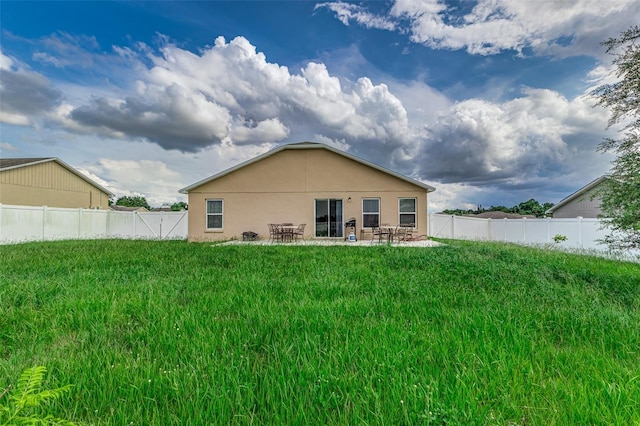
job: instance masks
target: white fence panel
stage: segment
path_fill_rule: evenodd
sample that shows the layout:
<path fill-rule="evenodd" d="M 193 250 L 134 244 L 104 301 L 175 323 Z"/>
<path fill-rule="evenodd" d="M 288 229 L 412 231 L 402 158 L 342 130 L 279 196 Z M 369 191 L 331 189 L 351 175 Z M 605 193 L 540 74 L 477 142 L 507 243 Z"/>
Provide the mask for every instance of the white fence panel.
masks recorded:
<path fill-rule="evenodd" d="M 0 205 L 0 242 L 9 241 L 13 242 L 24 241 L 40 240 L 44 238 L 44 209 L 40 207 L 8 206 Z"/>
<path fill-rule="evenodd" d="M 130 236 L 135 236 L 135 224 L 136 218 L 134 212 L 109 211 L 107 227 L 109 237 L 116 238 L 127 238 Z"/>
<path fill-rule="evenodd" d="M 0 244 L 33 241 L 71 239 L 118 238 L 131 239 L 135 238 L 144 239 L 186 239 L 188 230 L 188 212 L 151 212 L 145 213 L 102 210 L 74 209 L 4 205 L 0 204 Z"/>
<path fill-rule="evenodd" d="M 44 233 L 43 240 L 50 240 L 75 239 L 81 238 L 80 220 L 81 210 L 66 209 L 58 208 L 44 208 Z"/>
<path fill-rule="evenodd" d="M 538 219 L 488 219 L 436 214 L 429 214 L 429 236 L 435 237 L 457 239 L 502 241 L 529 244 L 541 244 L 554 243 L 553 236 L 562 235 L 568 238 L 562 243 L 563 247 L 606 250 L 607 246 L 597 242 L 606 236 L 607 230 L 602 228 L 600 219 L 580 218 L 556 219 L 552 218 Z"/>
<path fill-rule="evenodd" d="M 83 236 L 83 238 L 106 238 L 108 231 L 108 211 L 104 210 L 87 210 L 81 209 L 80 211 L 79 226 L 79 234 Z"/>
<path fill-rule="evenodd" d="M 457 235 L 464 239 L 488 239 L 488 232 L 487 221 L 482 219 L 466 217 L 455 217 L 455 226 L 454 228 Z"/>
<path fill-rule="evenodd" d="M 455 235 L 454 222 L 454 216 L 446 215 L 431 214 L 429 217 L 429 236 L 435 237 L 446 238 L 453 238 L 453 235 Z"/>

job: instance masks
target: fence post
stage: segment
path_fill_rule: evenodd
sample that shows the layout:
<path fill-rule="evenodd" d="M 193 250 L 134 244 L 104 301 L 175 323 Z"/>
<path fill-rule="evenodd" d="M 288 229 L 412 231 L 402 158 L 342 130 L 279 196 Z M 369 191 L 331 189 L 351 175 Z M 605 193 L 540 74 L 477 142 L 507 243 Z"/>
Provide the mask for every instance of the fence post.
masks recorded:
<path fill-rule="evenodd" d="M 455 239 L 455 215 L 451 215 L 451 234 L 451 238 L 454 239 Z"/>
<path fill-rule="evenodd" d="M 507 240 L 507 224 L 508 219 L 506 217 L 503 219 L 504 223 L 504 237 L 503 241 L 506 242 Z"/>
<path fill-rule="evenodd" d="M 105 228 L 104 238 L 109 238 L 111 221 L 111 213 L 112 211 L 109 207 L 107 211 L 106 209 L 105 227 L 104 230 Z"/>
<path fill-rule="evenodd" d="M 45 239 L 45 227 L 46 221 L 47 207 L 46 205 L 42 207 L 42 221 L 41 240 L 44 241 Z"/>
<path fill-rule="evenodd" d="M 523 242 L 527 243 L 526 242 L 526 225 L 527 227 L 526 217 L 524 217 L 522 218 L 523 228 Z"/>
<path fill-rule="evenodd" d="M 551 234 L 550 227 L 550 218 L 548 217 L 547 216 L 546 221 L 547 235 L 546 242 L 549 243 L 551 242 L 551 237 L 550 232 Z"/>
<path fill-rule="evenodd" d="M 492 235 L 491 229 L 492 219 L 490 218 L 488 218 L 487 223 L 487 234 L 486 239 L 490 241 L 493 240 Z"/>
<path fill-rule="evenodd" d="M 583 217 L 579 216 L 577 217 L 578 235 L 578 242 L 580 246 L 581 248 L 582 246 L 582 221 Z"/>
<path fill-rule="evenodd" d="M 78 228 L 77 226 L 78 234 L 78 239 L 82 239 L 82 230 L 83 232 L 82 225 L 82 208 L 78 208 Z"/>

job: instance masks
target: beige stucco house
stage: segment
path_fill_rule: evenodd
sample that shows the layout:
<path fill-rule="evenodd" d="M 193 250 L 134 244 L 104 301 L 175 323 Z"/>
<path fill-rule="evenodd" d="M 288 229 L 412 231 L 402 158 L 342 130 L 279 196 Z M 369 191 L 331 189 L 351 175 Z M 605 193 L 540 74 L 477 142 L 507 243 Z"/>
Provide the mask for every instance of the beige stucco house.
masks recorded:
<path fill-rule="evenodd" d="M 49 158 L 0 158 L 0 204 L 32 206 L 41 206 L 71 208 L 108 209 L 108 200 L 112 193 L 61 160 L 53 157 Z"/>
<path fill-rule="evenodd" d="M 304 238 L 330 238 L 341 239 L 345 237 L 345 222 L 354 217 L 356 221 L 356 236 L 363 237 L 362 230 L 378 224 L 415 224 L 417 234 L 427 234 L 427 194 L 435 190 L 430 186 L 379 166 L 327 145 L 318 143 L 304 142 L 281 146 L 243 163 L 184 188 L 179 192 L 188 194 L 189 214 L 188 232 L 190 241 L 203 241 L 241 239 L 244 231 L 258 232 L 260 239 L 268 239 L 268 223 L 281 223 L 306 224 Z"/>
<path fill-rule="evenodd" d="M 608 177 L 604 175 L 594 180 L 562 200 L 545 212 L 555 218 L 574 218 L 578 217 L 589 218 L 597 218 L 602 212 L 600 208 L 600 199 L 597 194 L 598 188 Z"/>

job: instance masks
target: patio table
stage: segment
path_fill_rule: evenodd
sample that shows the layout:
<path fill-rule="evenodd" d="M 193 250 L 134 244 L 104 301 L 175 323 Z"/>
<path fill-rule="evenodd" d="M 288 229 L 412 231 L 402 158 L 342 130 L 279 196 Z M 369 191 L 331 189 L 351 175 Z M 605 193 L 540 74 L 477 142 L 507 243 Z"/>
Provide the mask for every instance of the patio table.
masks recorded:
<path fill-rule="evenodd" d="M 279 229 L 280 237 L 283 242 L 291 242 L 293 241 L 294 233 L 297 228 L 298 227 L 291 224 L 283 224 L 278 227 L 280 228 Z"/>

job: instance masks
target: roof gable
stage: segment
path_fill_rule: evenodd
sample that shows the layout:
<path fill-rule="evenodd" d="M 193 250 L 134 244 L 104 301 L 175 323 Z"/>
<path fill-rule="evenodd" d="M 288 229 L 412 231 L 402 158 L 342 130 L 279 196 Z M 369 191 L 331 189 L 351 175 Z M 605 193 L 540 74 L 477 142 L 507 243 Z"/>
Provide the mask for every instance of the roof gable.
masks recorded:
<path fill-rule="evenodd" d="M 49 162 L 55 162 L 67 170 L 96 188 L 110 196 L 116 195 L 100 185 L 71 166 L 56 157 L 45 157 L 43 158 L 4 158 L 0 159 L 0 171 L 4 171 L 16 169 Z"/>
<path fill-rule="evenodd" d="M 387 174 L 424 189 L 428 192 L 432 192 L 436 189 L 431 186 L 410 178 L 357 157 L 335 148 L 321 143 L 309 142 L 303 142 L 283 145 L 237 165 L 184 188 L 180 189 L 179 193 L 187 193 L 199 187 L 229 174 L 235 171 L 246 167 L 259 161 L 272 156 L 280 152 L 287 150 L 322 149 L 332 152 L 341 156 L 352 160 L 369 167 Z"/>
<path fill-rule="evenodd" d="M 545 212 L 545 213 L 550 214 L 561 207 L 567 204 L 591 190 L 595 188 L 608 178 L 608 176 L 601 176 L 578 190 L 570 195 L 566 197 Z"/>

